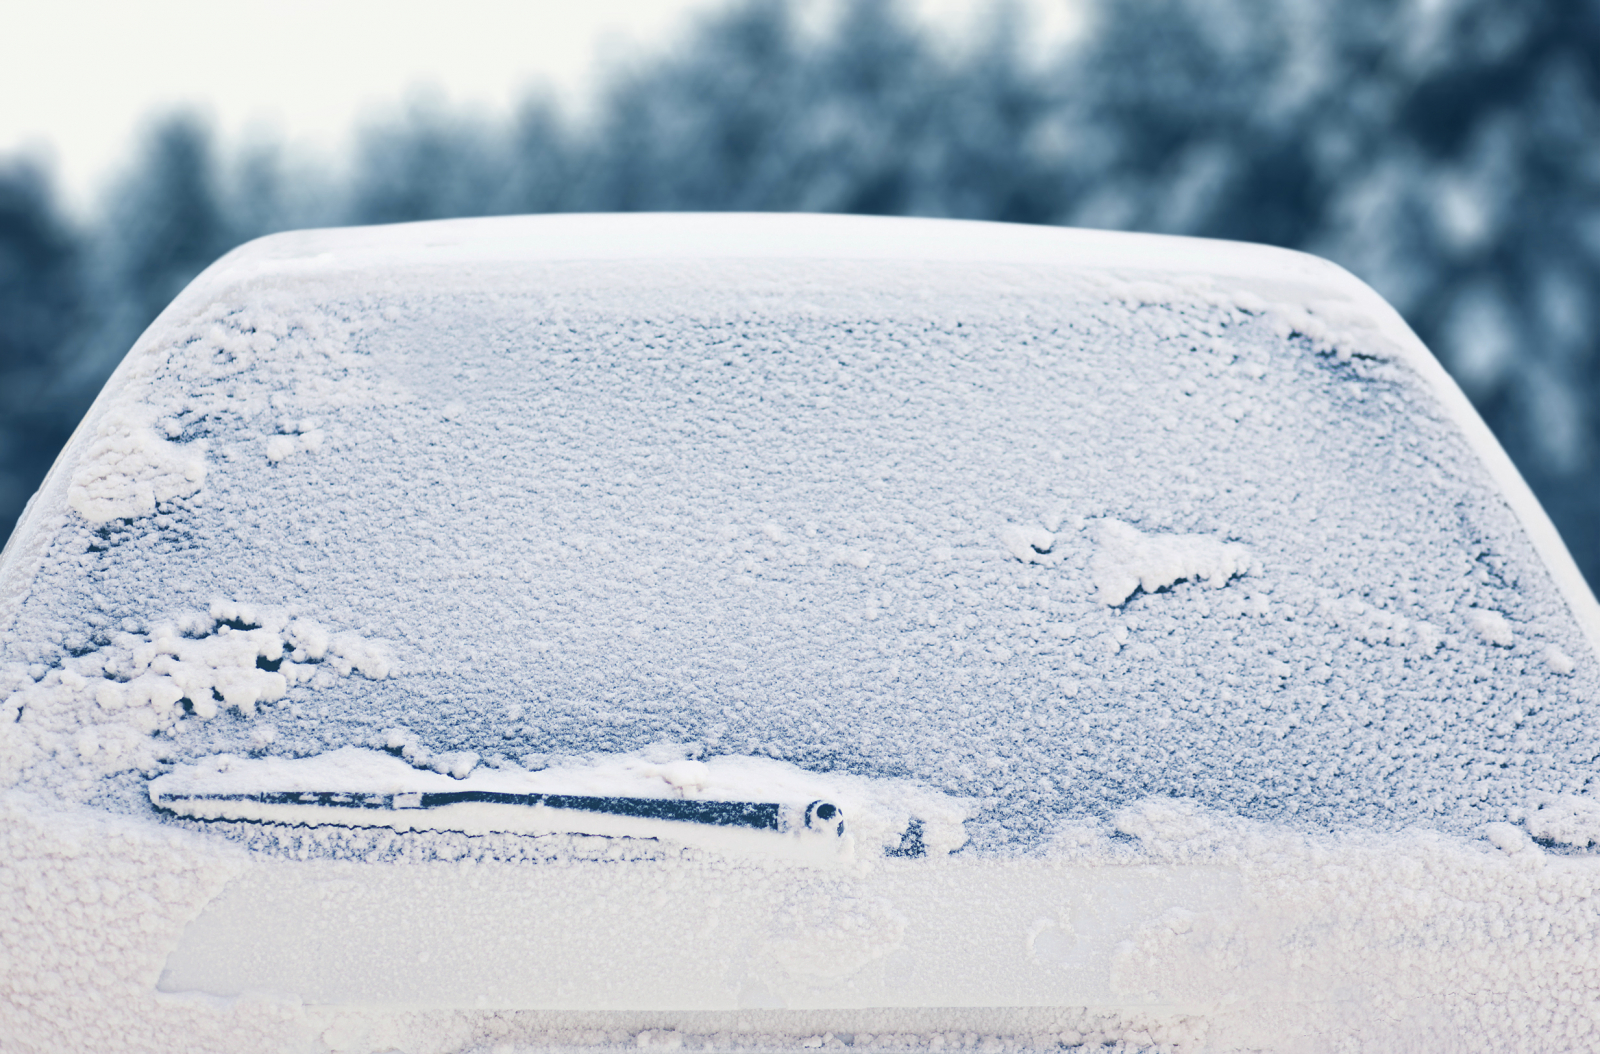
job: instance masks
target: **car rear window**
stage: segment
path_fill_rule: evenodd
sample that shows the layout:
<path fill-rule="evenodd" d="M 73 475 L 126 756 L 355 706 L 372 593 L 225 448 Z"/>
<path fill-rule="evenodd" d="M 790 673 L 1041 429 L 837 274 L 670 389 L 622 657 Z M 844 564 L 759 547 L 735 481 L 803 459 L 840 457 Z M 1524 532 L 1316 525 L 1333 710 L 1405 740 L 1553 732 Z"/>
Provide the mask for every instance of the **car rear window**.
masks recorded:
<path fill-rule="evenodd" d="M 654 747 L 693 756 L 762 755 L 818 772 L 910 779 L 972 802 L 965 853 L 1036 851 L 1065 820 L 1091 822 L 1150 795 L 1182 797 L 1239 816 L 1298 825 L 1473 829 L 1541 795 L 1585 790 L 1599 733 L 1593 664 L 1578 625 L 1510 509 L 1430 386 L 1363 329 L 1204 280 L 1152 282 L 1043 265 L 780 260 L 530 263 L 258 279 L 225 288 L 207 309 L 148 339 L 107 390 L 69 459 L 66 504 L 34 524 L 47 540 L 0 648 L 14 733 L 5 740 L 4 775 L 25 787 L 122 811 L 148 809 L 145 780 L 175 763 L 220 753 L 298 758 L 356 745 L 403 751 L 417 764 L 538 768 Z"/>

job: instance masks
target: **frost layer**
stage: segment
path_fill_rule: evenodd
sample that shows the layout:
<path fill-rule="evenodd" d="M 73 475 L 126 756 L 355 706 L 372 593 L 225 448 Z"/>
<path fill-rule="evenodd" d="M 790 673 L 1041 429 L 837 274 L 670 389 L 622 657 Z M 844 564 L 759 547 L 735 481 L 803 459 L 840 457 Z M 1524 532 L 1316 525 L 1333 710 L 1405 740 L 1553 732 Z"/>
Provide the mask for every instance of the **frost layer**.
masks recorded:
<path fill-rule="evenodd" d="M 1464 835 L 1519 814 L 1536 795 L 1591 794 L 1597 664 L 1559 593 L 1453 422 L 1422 382 L 1333 310 L 1279 307 L 1199 281 L 1133 284 L 1039 266 L 703 261 L 679 269 L 638 262 L 540 264 L 402 280 L 378 297 L 360 278 L 274 279 L 270 293 L 224 292 L 131 357 L 106 398 L 188 451 L 206 443 L 205 487 L 142 516 L 91 523 L 68 506 L 38 512 L 41 560 L 0 639 L 4 698 L 39 691 L 58 701 L 21 706 L 8 772 L 31 788 L 71 785 L 143 809 L 137 786 L 84 783 L 75 766 L 112 773 L 221 753 L 323 754 L 404 727 L 430 756 L 534 769 L 671 742 L 873 778 L 907 778 L 980 803 L 967 852 L 1039 847 L 1058 819 L 1102 815 L 1150 792 L 1195 799 L 1284 823 L 1441 826 Z M 160 647 L 155 632 L 221 597 L 284 613 L 282 627 L 241 626 Z M 325 627 L 327 678 L 305 682 L 288 633 L 297 618 Z M 162 667 L 104 668 L 125 633 L 162 658 Z"/>

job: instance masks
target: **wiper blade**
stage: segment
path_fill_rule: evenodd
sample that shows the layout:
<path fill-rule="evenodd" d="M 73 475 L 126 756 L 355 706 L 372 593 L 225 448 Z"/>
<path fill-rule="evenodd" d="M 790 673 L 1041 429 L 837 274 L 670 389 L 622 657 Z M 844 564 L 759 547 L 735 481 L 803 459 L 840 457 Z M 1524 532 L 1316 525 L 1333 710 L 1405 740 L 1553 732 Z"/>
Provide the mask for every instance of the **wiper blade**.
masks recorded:
<path fill-rule="evenodd" d="M 171 811 L 187 811 L 178 807 L 204 802 L 250 802 L 268 805 L 319 806 L 381 810 L 426 810 L 467 803 L 477 803 L 523 807 L 541 807 L 640 818 L 777 831 L 784 830 L 784 807 L 778 803 L 551 794 L 547 793 L 522 794 L 477 790 L 432 792 L 405 792 L 383 795 L 324 791 L 300 792 L 194 793 L 157 793 L 151 797 L 156 807 Z M 810 829 L 837 817 L 836 832 L 842 834 L 842 811 L 828 802 L 813 802 L 801 822 Z"/>
<path fill-rule="evenodd" d="M 769 759 L 720 757 L 706 763 L 684 760 L 657 763 L 626 755 L 533 772 L 514 768 L 484 769 L 457 776 L 414 768 L 402 759 L 373 750 L 347 747 L 307 758 L 245 758 L 218 754 L 152 777 L 147 788 L 153 808 L 174 817 L 206 823 L 253 824 L 317 827 L 392 828 L 395 832 L 580 836 L 655 841 L 722 853 L 764 855 L 824 866 L 853 862 L 859 853 L 905 858 L 947 852 L 964 805 L 906 783 L 812 774 Z"/>

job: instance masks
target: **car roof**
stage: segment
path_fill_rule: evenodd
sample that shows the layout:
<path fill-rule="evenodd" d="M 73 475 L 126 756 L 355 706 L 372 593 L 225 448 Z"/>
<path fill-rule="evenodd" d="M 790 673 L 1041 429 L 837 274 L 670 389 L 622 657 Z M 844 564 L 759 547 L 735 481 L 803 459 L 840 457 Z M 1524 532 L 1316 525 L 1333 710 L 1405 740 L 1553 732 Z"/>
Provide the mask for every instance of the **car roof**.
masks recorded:
<path fill-rule="evenodd" d="M 80 730 L 114 713 L 142 737 L 97 731 L 86 754 L 104 775 L 88 783 L 37 758 L 18 778 L 131 810 L 144 774 L 218 753 L 311 756 L 362 746 L 527 769 L 644 750 L 771 756 L 812 771 L 916 782 L 974 801 L 973 851 L 1038 849 L 1057 827 L 1160 793 L 1279 823 L 1475 826 L 1539 794 L 1584 790 L 1600 616 L 1550 523 L 1460 393 L 1392 310 L 1347 272 L 1302 253 L 1200 240 L 929 220 L 794 216 L 527 216 L 273 236 L 231 253 L 188 288 L 129 353 L 7 546 L 3 577 L 13 706 Z M 1465 788 L 1442 742 L 1501 767 Z M 1323 771 L 1330 742 L 1342 743 L 1346 776 Z"/>

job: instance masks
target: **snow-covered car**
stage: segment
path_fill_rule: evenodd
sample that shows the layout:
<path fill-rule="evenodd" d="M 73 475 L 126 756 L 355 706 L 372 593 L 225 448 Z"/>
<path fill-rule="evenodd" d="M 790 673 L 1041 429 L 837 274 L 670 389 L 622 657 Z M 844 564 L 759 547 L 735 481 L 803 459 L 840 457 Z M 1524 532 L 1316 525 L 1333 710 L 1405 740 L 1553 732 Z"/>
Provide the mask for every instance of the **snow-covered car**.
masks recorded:
<path fill-rule="evenodd" d="M 617 1045 L 698 1049 L 1155 1047 L 1166 1050 L 1592 1049 L 1600 948 L 1600 611 L 1545 515 L 1459 391 L 1389 306 L 1337 266 L 1283 250 L 1210 241 L 946 221 L 800 216 L 534 216 L 286 234 L 247 244 L 197 278 L 130 351 L 28 508 L 0 562 L 0 1030 L 6 1050 L 447 1051 Z"/>

